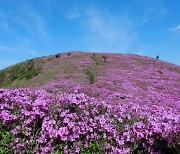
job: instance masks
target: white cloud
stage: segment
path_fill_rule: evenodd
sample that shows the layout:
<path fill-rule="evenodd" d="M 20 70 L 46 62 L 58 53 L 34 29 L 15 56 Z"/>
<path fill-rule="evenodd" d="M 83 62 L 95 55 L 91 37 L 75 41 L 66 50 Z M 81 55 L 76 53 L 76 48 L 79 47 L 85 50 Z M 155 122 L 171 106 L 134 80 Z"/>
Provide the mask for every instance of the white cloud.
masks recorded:
<path fill-rule="evenodd" d="M 13 52 L 17 50 L 15 48 L 3 45 L 0 45 L 0 52 Z"/>
<path fill-rule="evenodd" d="M 94 32 L 99 36 L 105 39 L 107 39 L 107 41 L 110 41 L 116 38 L 118 34 L 118 29 L 114 26 L 116 25 L 113 25 L 112 21 L 107 21 L 112 19 L 107 19 L 100 15 L 97 11 L 93 9 L 89 9 L 88 12 L 88 18 L 89 16 L 88 20 L 89 28 L 90 28 L 92 32 Z"/>
<path fill-rule="evenodd" d="M 138 26 L 145 23 L 149 22 L 153 20 L 160 20 L 158 19 L 166 17 L 167 12 L 168 12 L 164 4 L 164 1 L 162 0 L 153 0 L 149 1 L 143 1 L 145 2 L 139 1 L 132 1 L 132 3 L 128 6 L 127 11 L 128 9 L 127 13 L 133 14 L 133 16 L 137 14 L 134 14 L 134 11 L 139 10 L 137 11 L 141 13 L 140 14 L 134 17 L 134 23 L 137 27 Z"/>
<path fill-rule="evenodd" d="M 68 20 L 69 19 L 76 19 L 82 17 L 82 13 L 81 15 L 80 12 L 76 9 L 75 8 L 72 10 L 73 11 L 69 13 L 71 14 L 67 15 Z"/>
<path fill-rule="evenodd" d="M 18 46 L 26 47 L 31 45 L 35 42 L 33 42 L 33 37 L 38 37 L 44 41 L 45 41 L 47 45 L 49 41 L 48 33 L 46 29 L 46 25 L 43 17 L 40 13 L 33 9 L 33 7 L 29 4 L 24 2 L 20 2 L 19 4 L 21 9 L 20 11 L 24 13 L 22 14 L 16 14 L 15 12 L 14 16 L 11 15 L 7 13 L 6 14 L 0 10 L 0 30 L 3 30 L 10 38 L 14 38 L 14 41 L 15 39 L 17 46 L 16 46 L 18 49 Z M 22 28 L 22 31 L 24 31 L 28 32 L 28 36 L 23 36 L 21 32 L 13 26 L 15 24 Z"/>
<path fill-rule="evenodd" d="M 162 1 L 157 1 L 155 0 L 153 1 L 149 4 L 145 6 L 144 13 L 143 18 L 142 16 L 142 21 L 144 22 L 148 22 L 151 18 L 157 17 L 155 18 L 160 17 L 166 14 L 166 10 L 163 6 Z"/>
<path fill-rule="evenodd" d="M 175 32 L 180 31 L 180 24 L 175 27 L 169 28 L 169 30 Z"/>
<path fill-rule="evenodd" d="M 84 24 L 87 28 L 89 32 L 87 34 L 87 41 L 89 42 L 90 50 L 108 51 L 119 52 L 123 52 L 128 50 L 130 46 L 134 41 L 136 37 L 136 34 L 134 33 L 130 23 L 131 22 L 129 18 L 120 16 L 119 17 L 115 17 L 109 12 L 101 10 L 101 11 L 98 10 L 92 7 L 88 9 L 87 10 L 86 19 L 84 23 Z"/>
<path fill-rule="evenodd" d="M 37 27 L 39 31 L 42 36 L 47 36 L 47 34 L 43 26 L 41 25 L 43 24 L 38 23 Z"/>
<path fill-rule="evenodd" d="M 26 29 L 31 33 L 33 34 L 35 33 L 33 32 L 38 33 L 44 38 L 48 38 L 48 33 L 46 29 L 46 26 L 43 16 L 41 15 L 29 5 L 25 3 L 20 4 L 22 5 L 21 7 L 23 12 L 24 12 L 25 19 L 21 16 L 17 17 L 17 22 L 18 22 Z M 33 23 L 33 27 L 32 25 Z"/>
<path fill-rule="evenodd" d="M 7 31 L 5 32 L 10 32 L 11 30 L 9 27 L 9 25 L 3 12 L 0 11 L 0 30 Z"/>

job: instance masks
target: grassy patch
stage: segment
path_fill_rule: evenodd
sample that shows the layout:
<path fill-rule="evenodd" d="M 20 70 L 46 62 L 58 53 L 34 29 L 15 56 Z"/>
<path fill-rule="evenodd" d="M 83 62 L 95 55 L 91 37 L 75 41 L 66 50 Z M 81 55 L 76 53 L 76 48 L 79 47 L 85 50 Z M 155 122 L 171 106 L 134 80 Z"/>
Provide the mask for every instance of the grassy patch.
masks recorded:
<path fill-rule="evenodd" d="M 91 56 L 91 58 L 95 63 L 97 65 L 102 65 L 103 63 L 104 62 L 100 61 L 95 53 L 94 52 Z"/>
<path fill-rule="evenodd" d="M 101 143 L 97 141 L 91 141 L 87 147 L 81 146 L 81 153 L 84 154 L 92 154 L 90 153 L 97 154 L 102 153 L 103 149 L 102 151 L 102 144 L 101 146 L 102 142 Z"/>
<path fill-rule="evenodd" d="M 147 90 L 148 88 L 149 83 L 147 82 L 145 82 L 141 80 L 136 80 L 134 81 L 138 87 L 144 89 L 142 90 Z"/>
<path fill-rule="evenodd" d="M 88 75 L 89 83 L 92 84 L 95 82 L 95 74 L 93 74 L 93 73 L 90 69 L 86 69 L 86 74 Z"/>
<path fill-rule="evenodd" d="M 35 63 L 36 62 L 32 59 L 30 60 L 29 60 L 25 63 L 18 64 L 10 68 L 7 68 L 7 69 L 0 72 L 0 85 L 1 83 L 0 87 L 5 87 L 10 85 L 14 82 L 12 81 L 19 80 L 27 80 L 31 79 L 36 76 L 40 73 L 42 68 L 40 66 L 36 66 Z"/>
<path fill-rule="evenodd" d="M 138 58 L 134 58 L 134 61 L 141 64 L 145 64 L 145 60 Z"/>
<path fill-rule="evenodd" d="M 3 127 L 0 121 L 0 153 L 2 154 L 6 154 L 13 153 L 13 149 L 8 146 L 8 144 L 12 142 L 14 139 L 14 135 L 11 133 L 12 132 L 4 128 Z"/>

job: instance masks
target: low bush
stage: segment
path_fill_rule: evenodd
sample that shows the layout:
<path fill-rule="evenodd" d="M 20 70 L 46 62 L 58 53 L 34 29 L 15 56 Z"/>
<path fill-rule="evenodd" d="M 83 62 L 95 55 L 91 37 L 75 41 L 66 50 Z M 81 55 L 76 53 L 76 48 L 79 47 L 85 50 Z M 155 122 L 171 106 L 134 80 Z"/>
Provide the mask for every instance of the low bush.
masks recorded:
<path fill-rule="evenodd" d="M 88 69 L 86 71 L 87 76 L 88 74 L 89 83 L 92 84 L 95 82 L 95 75 L 90 71 L 92 70 Z"/>
<path fill-rule="evenodd" d="M 60 57 L 60 53 L 59 53 L 55 55 L 55 58 L 59 58 Z"/>

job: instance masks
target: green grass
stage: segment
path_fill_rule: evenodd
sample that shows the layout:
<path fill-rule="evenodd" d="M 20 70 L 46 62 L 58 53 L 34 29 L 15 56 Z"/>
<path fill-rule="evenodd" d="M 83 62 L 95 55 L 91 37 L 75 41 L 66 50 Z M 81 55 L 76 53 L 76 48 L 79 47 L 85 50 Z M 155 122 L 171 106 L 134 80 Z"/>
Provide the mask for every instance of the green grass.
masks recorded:
<path fill-rule="evenodd" d="M 94 75 L 90 69 L 86 69 L 86 74 L 88 75 L 89 83 L 92 84 L 95 82 L 95 73 Z"/>
<path fill-rule="evenodd" d="M 146 63 L 145 60 L 138 58 L 134 58 L 134 61 L 141 64 L 145 64 Z"/>
<path fill-rule="evenodd" d="M 97 65 L 103 65 L 103 62 L 98 59 L 97 55 L 93 53 L 91 56 L 91 58 L 95 63 Z"/>
<path fill-rule="evenodd" d="M 23 80 L 27 80 L 31 79 L 36 76 L 40 73 L 42 68 L 40 66 L 36 66 L 35 62 L 32 58 L 31 60 L 26 61 L 28 62 L 18 64 L 12 67 L 6 69 L 0 72 L 0 87 L 5 87 L 9 86 L 13 84 L 13 81 L 17 80 L 19 81 Z"/>
<path fill-rule="evenodd" d="M 6 146 L 14 140 L 14 135 L 11 133 L 12 132 L 4 128 L 3 127 L 0 121 L 0 154 L 8 154 L 13 153 L 13 149 L 8 146 Z"/>

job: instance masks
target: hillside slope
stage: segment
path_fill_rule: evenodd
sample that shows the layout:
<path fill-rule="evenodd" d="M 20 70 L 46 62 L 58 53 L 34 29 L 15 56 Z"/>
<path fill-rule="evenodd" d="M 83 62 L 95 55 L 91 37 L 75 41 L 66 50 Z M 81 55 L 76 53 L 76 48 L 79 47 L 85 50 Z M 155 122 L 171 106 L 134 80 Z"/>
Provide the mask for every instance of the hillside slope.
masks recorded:
<path fill-rule="evenodd" d="M 147 92 L 150 96 L 150 94 L 164 96 L 172 99 L 179 99 L 180 87 L 180 67 L 163 61 L 141 56 L 128 54 L 93 53 L 77 52 L 72 52 L 43 57 L 34 59 L 21 63 L 0 71 L 0 87 L 6 88 L 25 87 L 42 87 L 44 88 L 60 90 L 64 92 L 73 92 L 77 90 L 96 97 L 101 96 L 103 98 L 116 93 L 120 95 L 131 95 L 141 97 L 147 96 Z"/>
<path fill-rule="evenodd" d="M 139 153 L 180 153 L 180 67 L 163 61 L 136 55 L 95 53 L 71 52 L 33 59 L 23 62 L 0 71 L 0 87 L 0 153 L 57 153 L 118 153 L 122 154 Z M 25 88 L 15 88 L 17 87 L 27 87 Z"/>

